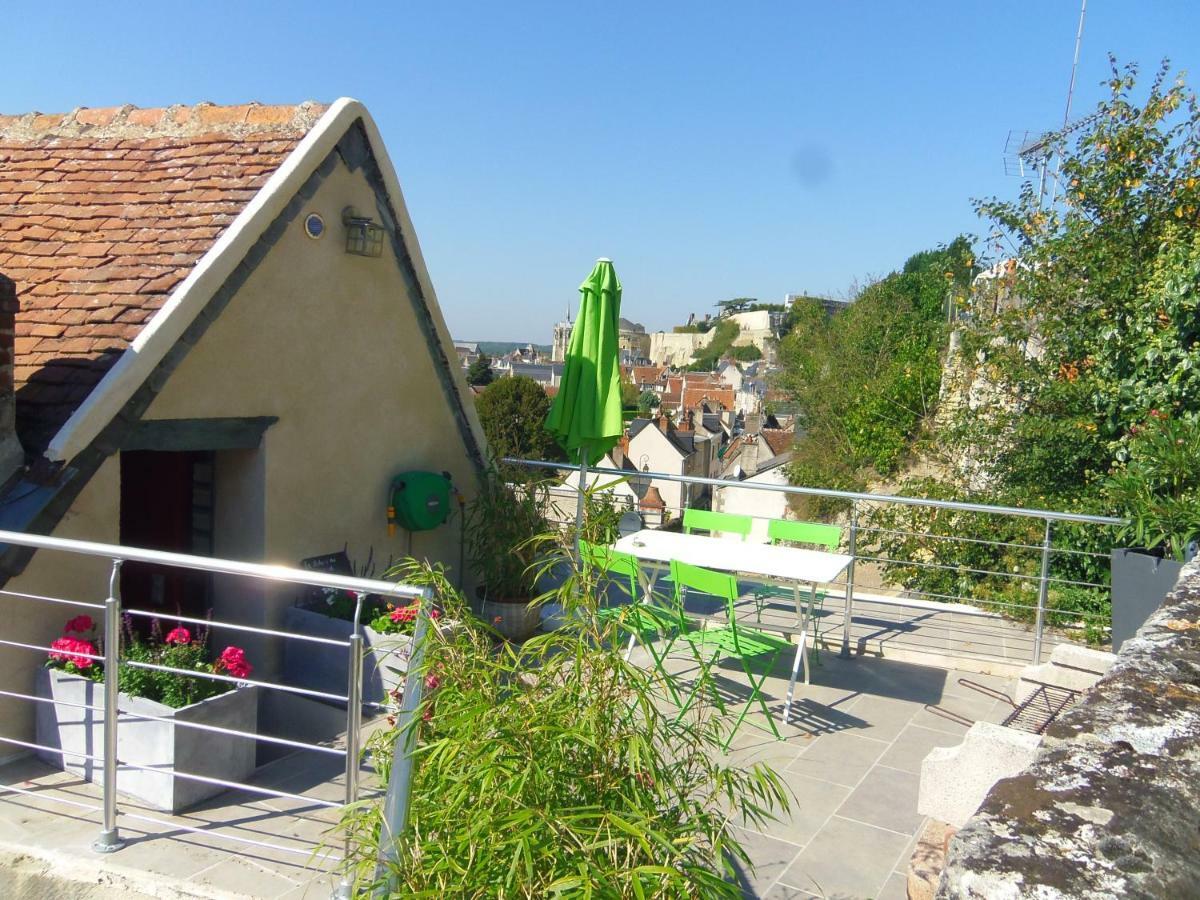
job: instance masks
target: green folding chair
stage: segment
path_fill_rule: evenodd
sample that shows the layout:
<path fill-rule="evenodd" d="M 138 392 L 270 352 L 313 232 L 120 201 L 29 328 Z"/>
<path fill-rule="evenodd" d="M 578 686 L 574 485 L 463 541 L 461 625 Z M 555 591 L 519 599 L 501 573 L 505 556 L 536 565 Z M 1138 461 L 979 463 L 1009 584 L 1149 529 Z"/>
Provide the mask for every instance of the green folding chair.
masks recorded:
<path fill-rule="evenodd" d="M 676 706 L 681 702 L 672 678 L 665 668 L 665 661 L 674 644 L 681 619 L 677 612 L 657 606 L 647 597 L 640 599 L 640 564 L 636 557 L 605 545 L 595 544 L 580 540 L 579 547 L 582 565 L 617 578 L 622 582 L 628 578 L 631 603 L 627 605 L 602 607 L 595 612 L 599 623 L 616 622 L 621 631 L 629 631 L 629 639 L 625 654 L 626 662 L 630 658 L 636 642 L 640 640 L 648 652 Z M 664 642 L 661 648 L 655 645 L 660 641 Z"/>
<path fill-rule="evenodd" d="M 683 529 L 685 534 L 692 534 L 697 530 L 711 534 L 718 533 L 740 535 L 742 542 L 746 541 L 751 531 L 753 523 L 752 517 L 745 515 L 717 512 L 709 510 L 686 508 L 683 512 Z M 660 576 L 658 580 L 665 583 L 671 582 L 673 578 L 669 571 Z"/>
<path fill-rule="evenodd" d="M 827 524 L 776 519 L 770 519 L 768 523 L 768 541 L 773 544 L 781 543 L 807 545 L 835 553 L 841 542 L 843 531 L 841 527 Z M 753 594 L 756 607 L 756 621 L 761 623 L 762 611 L 770 599 L 790 599 L 794 597 L 793 589 L 777 585 L 758 585 Z M 823 608 L 826 592 L 818 589 L 813 600 L 813 607 L 810 611 L 814 632 L 810 653 L 815 664 L 819 665 L 817 634 L 817 615 Z"/>
<path fill-rule="evenodd" d="M 751 532 L 753 522 L 751 516 L 688 508 L 684 510 L 683 517 L 684 534 L 692 534 L 694 530 L 706 531 L 711 534 L 716 532 L 739 535 L 744 542 Z"/>
<path fill-rule="evenodd" d="M 778 740 L 781 736 L 762 695 L 763 685 L 780 654 L 792 648 L 791 643 L 781 636 L 769 634 L 737 624 L 735 609 L 739 594 L 736 578 L 731 574 L 719 572 L 671 560 L 671 570 L 676 590 L 676 605 L 683 611 L 684 595 L 688 588 L 726 601 L 728 621 L 722 624 L 706 623 L 707 627 L 697 630 L 682 630 L 679 637 L 691 645 L 697 659 L 707 672 L 722 656 L 734 656 L 740 661 L 750 684 L 751 692 L 723 745 L 726 750 L 756 702 L 766 716 L 770 729 Z M 756 677 L 751 664 L 752 660 L 765 662 L 762 674 Z M 684 715 L 696 697 L 697 687 L 680 710 L 680 717 Z M 724 714 L 725 706 L 718 694 L 717 703 Z"/>
<path fill-rule="evenodd" d="M 768 521 L 768 538 L 771 543 L 778 543 L 782 542 L 820 546 L 831 552 L 836 551 L 842 539 L 842 527 L 827 524 L 773 519 Z"/>

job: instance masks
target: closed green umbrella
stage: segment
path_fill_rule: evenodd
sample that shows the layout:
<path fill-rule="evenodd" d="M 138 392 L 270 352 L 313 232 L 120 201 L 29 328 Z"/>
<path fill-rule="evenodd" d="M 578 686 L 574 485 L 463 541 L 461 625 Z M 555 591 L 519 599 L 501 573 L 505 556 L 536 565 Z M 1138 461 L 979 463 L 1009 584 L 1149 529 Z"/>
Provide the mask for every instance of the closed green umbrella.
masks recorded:
<path fill-rule="evenodd" d="M 622 288 L 611 261 L 602 257 L 580 287 L 581 303 L 565 358 L 564 370 L 559 389 L 545 424 L 567 453 L 570 460 L 580 464 L 579 520 L 581 519 L 587 466 L 598 462 L 616 443 L 623 431 L 620 382 L 618 337 Z"/>

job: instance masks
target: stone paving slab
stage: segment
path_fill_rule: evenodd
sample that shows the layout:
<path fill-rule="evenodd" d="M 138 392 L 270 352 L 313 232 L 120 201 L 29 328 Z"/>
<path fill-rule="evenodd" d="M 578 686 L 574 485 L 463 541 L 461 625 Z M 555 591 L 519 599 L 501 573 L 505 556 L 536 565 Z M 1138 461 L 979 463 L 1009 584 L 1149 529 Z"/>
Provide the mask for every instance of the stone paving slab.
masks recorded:
<path fill-rule="evenodd" d="M 28 758 L 0 768 L 0 784 L 35 792 L 35 796 L 0 789 L 0 845 L 6 849 L 6 862 L 24 855 L 37 859 L 47 872 L 63 881 L 80 885 L 80 891 L 91 890 L 90 884 L 108 881 L 130 896 L 233 898 L 328 897 L 336 881 L 330 875 L 337 853 L 328 843 L 338 812 L 316 804 L 230 791 L 182 815 L 173 816 L 122 797 L 118 825 L 126 846 L 114 854 L 96 855 L 90 848 L 99 830 L 100 814 L 67 804 L 101 805 L 99 787 Z M 311 784 L 314 795 L 341 799 L 340 765 L 311 758 L 286 758 L 259 770 L 253 783 L 272 789 L 298 791 Z M 229 838 L 270 843 L 274 848 L 253 846 Z M 149 823 L 138 816 L 160 820 L 167 825 Z M 206 833 L 194 833 L 184 828 L 206 828 Z"/>
<path fill-rule="evenodd" d="M 1008 707 L 957 682 L 960 676 L 1003 691 L 1006 678 L 870 656 L 846 660 L 824 651 L 812 669 L 812 684 L 798 685 L 789 725 L 779 725 L 783 740 L 773 738 L 758 712 L 734 739 L 728 752 L 734 764 L 768 763 L 780 773 L 794 798 L 792 810 L 767 826 L 739 829 L 755 868 L 742 873 L 743 891 L 748 898 L 851 897 L 903 897 L 903 875 L 923 819 L 915 810 L 920 761 L 931 748 L 958 743 L 966 726 L 928 711 L 936 705 L 968 718 L 999 721 Z M 157 896 L 225 898 L 325 898 L 332 888 L 331 863 L 304 855 L 232 845 L 216 836 L 170 831 L 124 818 L 121 831 L 133 840 L 124 851 L 100 859 L 88 849 L 98 829 L 98 815 L 53 804 L 54 798 L 99 805 L 100 792 L 95 786 L 28 760 L 0 769 L 0 785 L 13 784 L 38 791 L 37 798 L 0 791 L 0 840 L 12 853 L 49 854 L 55 865 L 83 867 L 95 886 L 98 878 L 124 879 L 126 897 L 135 900 L 149 880 Z M 178 819 L 181 824 L 213 823 L 216 831 L 298 848 L 328 840 L 337 812 L 301 801 L 230 793 Z M 264 785 L 335 802 L 342 798 L 343 782 L 338 759 L 308 756 L 282 758 L 257 773 Z M 782 714 L 791 659 L 781 659 L 764 683 L 768 707 L 777 718 Z M 723 686 L 731 703 L 746 697 L 744 676 L 735 661 L 722 666 Z M 686 678 L 694 660 L 671 659 L 668 668 Z M 138 813 L 136 804 L 122 803 L 122 810 Z M 146 811 L 155 818 L 173 821 L 167 814 Z M 646 658 L 640 647 L 633 659 Z"/>

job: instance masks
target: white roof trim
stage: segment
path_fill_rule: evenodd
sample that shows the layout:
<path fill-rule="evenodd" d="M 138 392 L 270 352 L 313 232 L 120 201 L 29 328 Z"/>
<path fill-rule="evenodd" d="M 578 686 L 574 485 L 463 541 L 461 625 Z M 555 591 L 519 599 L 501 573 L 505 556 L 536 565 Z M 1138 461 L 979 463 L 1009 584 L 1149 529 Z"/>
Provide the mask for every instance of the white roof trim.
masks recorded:
<path fill-rule="evenodd" d="M 395 173 L 375 123 L 363 104 L 347 97 L 335 101 L 195 266 L 53 438 L 44 454 L 50 461 L 69 461 L 90 444 L 125 405 L 228 278 L 256 242 L 357 119 L 361 118 L 399 221 L 399 225 L 435 323 L 440 342 L 448 359 L 457 358 L 436 298 Z M 470 425 L 481 448 L 486 448 L 473 404 L 464 402 Z M 451 366 L 460 398 L 466 396 L 465 380 L 457 365 Z"/>

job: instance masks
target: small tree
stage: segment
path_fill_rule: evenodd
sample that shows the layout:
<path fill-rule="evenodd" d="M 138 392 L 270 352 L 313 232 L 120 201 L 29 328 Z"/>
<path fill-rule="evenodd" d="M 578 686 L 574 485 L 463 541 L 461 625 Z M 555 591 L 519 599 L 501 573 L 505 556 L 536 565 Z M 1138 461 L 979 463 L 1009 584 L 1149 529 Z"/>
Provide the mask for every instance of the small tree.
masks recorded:
<path fill-rule="evenodd" d="M 488 386 L 495 380 L 495 374 L 491 368 L 491 358 L 485 354 L 481 354 L 468 368 L 466 378 L 469 384 L 473 386 Z"/>
<path fill-rule="evenodd" d="M 644 418 L 649 417 L 654 409 L 656 409 L 661 405 L 661 401 L 659 397 L 655 392 L 647 390 L 641 393 L 637 403 L 639 414 Z"/>
<path fill-rule="evenodd" d="M 627 410 L 636 407 L 639 401 L 639 395 L 637 391 L 636 386 L 623 380 L 620 385 L 622 407 Z"/>
<path fill-rule="evenodd" d="M 750 362 L 762 359 L 763 355 L 761 351 L 756 345 L 751 344 L 732 348 L 730 354 L 737 362 Z"/>
<path fill-rule="evenodd" d="M 507 457 L 513 457 L 540 460 L 560 460 L 564 458 L 561 450 L 549 432 L 543 426 L 550 407 L 550 400 L 537 382 L 525 375 L 501 379 L 490 385 L 476 398 L 476 407 L 493 457 L 497 460 Z M 505 477 L 520 477 L 521 471 L 509 471 L 512 467 L 504 467 Z"/>
<path fill-rule="evenodd" d="M 745 311 L 758 302 L 756 298 L 739 297 L 728 300 L 720 301 L 716 304 L 719 311 L 718 315 L 727 315 Z"/>

